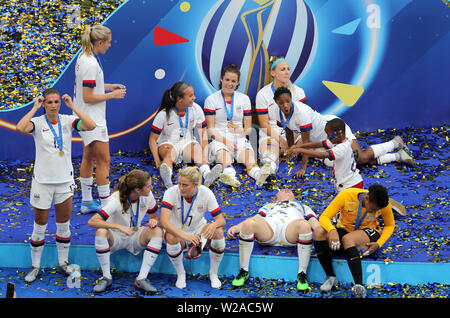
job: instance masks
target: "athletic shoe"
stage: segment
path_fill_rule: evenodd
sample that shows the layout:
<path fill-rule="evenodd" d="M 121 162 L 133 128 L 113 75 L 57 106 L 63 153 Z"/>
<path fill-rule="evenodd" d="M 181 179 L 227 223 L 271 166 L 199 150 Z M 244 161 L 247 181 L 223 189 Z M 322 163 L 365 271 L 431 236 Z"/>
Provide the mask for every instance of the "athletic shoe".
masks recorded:
<path fill-rule="evenodd" d="M 240 183 L 235 176 L 232 176 L 227 174 L 221 173 L 219 177 L 219 180 L 223 183 L 229 185 L 233 187 L 238 187 L 241 185 Z"/>
<path fill-rule="evenodd" d="M 157 292 L 157 289 L 151 284 L 147 278 L 145 279 L 137 280 L 136 278 L 135 282 L 135 286 L 140 289 L 146 292 L 153 293 Z"/>
<path fill-rule="evenodd" d="M 304 291 L 308 289 L 309 287 L 308 280 L 307 282 L 307 277 L 306 273 L 302 272 L 300 272 L 297 277 L 297 290 L 302 291 Z"/>
<path fill-rule="evenodd" d="M 82 201 L 81 207 L 81 211 L 79 211 L 83 214 L 87 214 L 92 212 L 96 212 L 100 211 L 101 207 L 101 205 L 95 201 L 94 200 L 89 203 L 83 202 Z"/>
<path fill-rule="evenodd" d="M 271 172 L 271 167 L 270 163 L 265 163 L 261 168 L 259 177 L 256 181 L 256 185 L 260 187 L 263 185 L 269 176 Z"/>
<path fill-rule="evenodd" d="M 94 287 L 93 290 L 95 293 L 99 293 L 103 292 L 112 285 L 112 279 L 107 279 L 109 278 L 102 277 Z"/>
<path fill-rule="evenodd" d="M 353 293 L 356 298 L 366 298 L 366 290 L 363 285 L 357 284 L 352 287 L 352 289 Z"/>
<path fill-rule="evenodd" d="M 29 273 L 25 276 L 25 281 L 28 283 L 30 283 L 34 281 L 38 277 L 41 275 L 41 269 L 38 267 L 32 267 L 32 268 Z"/>
<path fill-rule="evenodd" d="M 320 286 L 320 290 L 323 292 L 328 292 L 332 290 L 337 284 L 338 280 L 337 280 L 336 276 L 327 276 L 327 278 L 324 283 Z"/>
<path fill-rule="evenodd" d="M 69 267 L 69 265 L 67 261 L 64 262 L 64 263 L 57 266 L 56 271 L 59 273 L 66 275 L 71 275 L 72 273 Z"/>
<path fill-rule="evenodd" d="M 397 153 L 399 157 L 399 161 L 405 164 L 410 167 L 415 167 L 416 165 L 416 163 L 413 157 L 404 150 L 406 149 L 400 149 Z"/>
<path fill-rule="evenodd" d="M 220 280 L 219 279 L 217 274 L 213 274 L 209 273 L 209 277 L 211 282 L 211 287 L 214 288 L 218 289 L 221 288 L 222 284 Z"/>
<path fill-rule="evenodd" d="M 218 178 L 222 171 L 222 165 L 220 164 L 216 164 L 211 170 L 211 171 L 206 174 L 204 178 L 204 186 L 208 187 Z"/>
<path fill-rule="evenodd" d="M 249 272 L 244 270 L 245 269 L 241 269 L 237 277 L 232 281 L 232 285 L 236 287 L 240 287 L 244 285 L 245 283 L 249 278 Z"/>
<path fill-rule="evenodd" d="M 172 187 L 173 186 L 172 179 L 172 175 L 170 167 L 165 163 L 163 163 L 160 165 L 159 172 L 160 170 L 160 175 L 165 187 L 168 188 Z"/>
<path fill-rule="evenodd" d="M 411 151 L 407 145 L 403 140 L 401 136 L 395 136 L 393 139 L 393 140 L 396 144 L 396 146 L 394 150 L 397 151 L 402 149 L 411 157 L 413 157 Z"/>

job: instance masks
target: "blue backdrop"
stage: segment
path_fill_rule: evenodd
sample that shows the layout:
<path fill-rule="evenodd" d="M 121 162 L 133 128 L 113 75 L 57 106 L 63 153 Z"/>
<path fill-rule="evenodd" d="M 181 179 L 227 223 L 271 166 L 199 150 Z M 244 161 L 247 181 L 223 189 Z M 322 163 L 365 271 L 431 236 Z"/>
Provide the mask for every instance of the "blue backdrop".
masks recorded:
<path fill-rule="evenodd" d="M 101 59 L 107 83 L 123 83 L 128 87 L 125 100 L 112 100 L 107 102 L 107 117 L 112 153 L 118 150 L 137 151 L 147 148 L 151 122 L 165 89 L 178 80 L 184 80 L 194 86 L 197 103 L 203 106 L 204 99 L 217 89 L 221 66 L 235 62 L 241 69 L 241 83 L 239 90 L 248 94 L 253 101 L 258 89 L 263 86 L 267 73 L 268 57 L 276 55 L 285 55 L 291 67 L 292 81 L 304 89 L 308 98 L 307 104 L 323 113 L 331 113 L 341 116 L 354 131 L 370 131 L 378 129 L 434 126 L 448 123 L 450 94 L 448 87 L 450 73 L 448 53 L 450 48 L 450 8 L 442 0 L 286 0 L 282 1 L 268 0 L 168 1 L 130 0 L 125 2 L 103 23 L 112 30 L 112 47 Z M 14 126 L 30 109 L 31 103 L 14 109 L 0 111 L 0 160 L 34 158 L 34 147 L 32 137 L 15 133 Z M 364 87 L 364 92 L 352 108 L 346 105 L 321 82 L 331 81 Z M 75 56 L 53 85 L 62 93 L 73 94 Z M 170 40 L 167 36 L 155 31 L 156 26 L 185 38 L 184 42 L 158 46 L 158 40 Z M 74 133 L 73 156 L 80 155 L 82 150 L 79 136 Z M 62 112 L 68 112 L 63 105 Z"/>

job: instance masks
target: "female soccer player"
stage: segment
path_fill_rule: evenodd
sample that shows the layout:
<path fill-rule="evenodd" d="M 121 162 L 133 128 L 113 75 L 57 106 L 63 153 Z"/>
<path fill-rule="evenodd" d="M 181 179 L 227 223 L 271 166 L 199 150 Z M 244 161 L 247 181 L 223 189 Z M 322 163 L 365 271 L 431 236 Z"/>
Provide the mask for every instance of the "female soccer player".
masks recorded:
<path fill-rule="evenodd" d="M 275 93 L 274 98 L 278 106 L 278 110 L 275 114 L 275 119 L 281 129 L 289 128 L 295 133 L 299 134 L 302 138 L 288 151 L 295 151 L 295 148 L 310 142 L 325 141 L 328 137 L 325 128 L 328 121 L 337 117 L 333 115 L 323 115 L 315 111 L 310 107 L 303 103 L 293 101 L 291 93 L 287 88 L 281 87 Z M 387 142 L 370 146 L 363 151 L 348 125 L 345 125 L 345 137 L 351 141 L 351 148 L 357 151 L 358 155 L 357 163 L 362 164 L 368 163 L 377 164 L 399 161 L 411 166 L 415 164 L 414 160 L 410 154 L 408 148 L 400 136 L 396 136 L 391 140 Z M 304 151 L 301 164 L 301 168 L 296 174 L 296 176 L 303 176 L 306 171 L 308 156 Z M 398 152 L 395 154 L 387 154 L 394 150 Z"/>
<path fill-rule="evenodd" d="M 211 169 L 204 158 L 208 152 L 208 141 L 206 129 L 206 121 L 203 111 L 199 105 L 194 102 L 195 98 L 193 86 L 181 81 L 175 84 L 164 92 L 160 108 L 153 122 L 149 139 L 149 146 L 157 167 L 160 171 L 160 175 L 166 188 L 172 187 L 173 163 L 183 161 L 188 163 L 193 162 L 199 167 L 204 179 L 204 185 L 208 187 L 216 180 L 222 170 L 222 165 L 218 164 Z M 195 136 L 196 128 L 201 139 L 201 146 Z"/>
<path fill-rule="evenodd" d="M 95 246 L 99 262 L 103 273 L 103 277 L 94 288 L 94 292 L 98 293 L 106 290 L 112 283 L 112 277 L 110 271 L 110 255 L 121 249 L 126 249 L 135 256 L 145 249 L 140 271 L 135 281 L 136 287 L 147 292 L 157 292 L 146 277 L 159 254 L 162 244 L 163 231 L 158 227 L 159 221 L 156 211 L 157 205 L 152 192 L 151 174 L 136 169 L 121 177 L 118 182 L 117 191 L 113 192 L 110 199 L 104 207 L 88 221 L 88 226 L 96 228 Z M 149 222 L 145 225 L 141 224 L 146 213 L 149 213 Z"/>
<path fill-rule="evenodd" d="M 75 68 L 75 77 L 74 104 L 91 117 L 96 123 L 97 127 L 92 131 L 79 133 L 84 142 L 83 154 L 80 169 L 80 178 L 82 193 L 82 198 L 81 213 L 87 213 L 100 210 L 99 204 L 93 200 L 92 194 L 94 162 L 96 165 L 96 180 L 98 191 L 102 206 L 105 204 L 110 194 L 109 169 L 110 162 L 109 139 L 106 118 L 106 101 L 112 99 L 123 99 L 126 93 L 125 85 L 117 84 L 105 84 L 103 69 L 98 55 L 105 54 L 111 46 L 111 30 L 105 26 L 97 25 L 92 27 L 87 26 L 82 37 L 82 51 L 78 57 Z M 105 91 L 111 91 L 106 94 Z"/>
<path fill-rule="evenodd" d="M 257 185 L 261 186 L 270 174 L 270 164 L 268 164 L 262 169 L 257 165 L 253 149 L 249 141 L 246 136 L 250 134 L 252 130 L 251 104 L 248 96 L 235 90 L 239 87 L 240 70 L 236 65 L 232 64 L 227 66 L 222 70 L 220 83 L 219 86 L 220 90 L 206 98 L 204 109 L 209 134 L 213 139 L 209 146 L 209 150 L 210 158 L 222 164 L 224 169 L 219 179 L 226 184 L 237 187 L 241 184 L 236 177 L 236 172 L 232 165 L 234 160 L 245 165 L 249 176 L 255 179 Z"/>
<path fill-rule="evenodd" d="M 29 283 L 34 281 L 41 274 L 40 263 L 45 241 L 45 234 L 48 222 L 49 209 L 54 202 L 56 221 L 56 242 L 58 253 L 58 264 L 57 271 L 66 274 L 70 274 L 67 269 L 71 234 L 70 229 L 70 217 L 72 210 L 72 199 L 75 188 L 71 153 L 72 137 L 72 130 L 87 131 L 95 129 L 96 125 L 92 119 L 74 105 L 71 98 L 66 94 L 62 96 L 64 103 L 78 116 L 59 114 L 61 99 L 59 92 L 51 87 L 43 92 L 43 96 L 39 96 L 35 101 L 33 108 L 17 123 L 16 130 L 21 133 L 31 133 L 34 139 L 36 151 L 30 197 L 30 202 L 34 209 L 34 221 L 33 230 L 30 241 L 31 248 L 32 270 L 25 276 L 25 281 Z M 41 107 L 44 107 L 44 115 L 33 117 Z"/>
<path fill-rule="evenodd" d="M 210 259 L 210 270 L 209 275 L 212 288 L 221 288 L 221 283 L 218 277 L 218 268 L 223 257 L 223 253 L 225 248 L 225 242 L 223 228 L 225 225 L 225 220 L 222 214 L 214 194 L 211 190 L 201 184 L 201 173 L 198 167 L 186 167 L 180 171 L 178 179 L 178 184 L 165 191 L 161 205 L 161 225 L 166 231 L 165 236 L 167 253 L 176 271 L 177 275 L 176 287 L 182 289 L 186 287 L 186 276 L 183 263 L 183 249 L 189 245 L 203 247 L 202 241 L 211 240 L 209 251 Z M 208 223 L 204 216 L 207 211 L 215 221 Z"/>
<path fill-rule="evenodd" d="M 283 130 L 278 127 L 276 121 L 276 114 L 278 111 L 274 98 L 275 90 L 281 87 L 287 87 L 292 93 L 293 100 L 304 102 L 306 99 L 303 89 L 293 84 L 290 80 L 290 68 L 288 62 L 282 57 L 272 57 L 270 65 L 270 71 L 273 81 L 264 87 L 257 93 L 255 109 L 260 127 L 259 140 L 259 153 L 260 159 L 264 164 L 268 162 L 271 166 L 271 173 L 275 174 L 278 169 L 279 155 L 284 153 L 288 146 L 288 139 L 295 139 L 296 136 L 291 136 L 291 130 Z"/>

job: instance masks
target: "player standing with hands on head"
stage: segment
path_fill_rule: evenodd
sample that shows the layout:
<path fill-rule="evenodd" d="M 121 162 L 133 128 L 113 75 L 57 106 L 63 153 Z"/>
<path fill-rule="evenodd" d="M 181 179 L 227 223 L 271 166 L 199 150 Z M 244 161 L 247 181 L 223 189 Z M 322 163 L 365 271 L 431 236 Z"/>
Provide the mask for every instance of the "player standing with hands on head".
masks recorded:
<path fill-rule="evenodd" d="M 78 57 L 75 68 L 75 77 L 74 104 L 91 117 L 96 123 L 97 127 L 93 131 L 80 133 L 84 145 L 82 159 L 80 169 L 80 180 L 82 192 L 82 198 L 81 213 L 87 213 L 99 210 L 106 202 L 110 194 L 109 170 L 110 160 L 109 139 L 106 118 L 106 101 L 112 99 L 123 99 L 126 93 L 126 89 L 124 85 L 120 84 L 104 84 L 104 74 L 99 55 L 107 52 L 111 45 L 112 34 L 110 29 L 104 26 L 97 25 L 92 27 L 87 26 L 82 37 L 82 51 Z M 101 202 L 101 206 L 93 200 L 92 193 L 94 164 L 96 167 L 96 180 L 98 192 Z"/>
<path fill-rule="evenodd" d="M 74 105 L 70 96 L 66 94 L 62 96 L 63 101 L 77 116 L 60 114 L 61 98 L 59 92 L 51 87 L 43 92 L 43 96 L 39 96 L 35 101 L 33 108 L 17 123 L 16 130 L 21 133 L 31 133 L 35 142 L 36 153 L 30 197 L 30 202 L 34 209 L 34 223 L 30 241 L 31 247 L 32 270 L 25 276 L 25 281 L 29 283 L 33 281 L 41 274 L 40 263 L 45 241 L 45 234 L 48 222 L 49 210 L 54 202 L 57 229 L 56 236 L 56 244 L 58 252 L 58 264 L 57 271 L 68 275 L 68 259 L 71 233 L 70 228 L 70 217 L 72 210 L 72 199 L 75 187 L 71 151 L 73 130 L 84 131 L 95 129 L 96 125 L 92 119 Z M 44 110 L 44 115 L 33 117 L 42 106 Z"/>
<path fill-rule="evenodd" d="M 223 256 L 225 245 L 225 240 L 223 230 L 225 224 L 225 220 L 214 194 L 211 190 L 201 184 L 201 173 L 198 167 L 186 167 L 180 171 L 178 178 L 178 185 L 173 186 L 165 191 L 161 205 L 161 225 L 165 230 L 166 249 L 170 260 L 175 268 L 177 275 L 176 287 L 182 289 L 186 287 L 186 275 L 183 262 L 183 249 L 191 243 L 191 247 L 188 256 L 191 256 L 191 252 L 195 250 L 201 252 L 207 240 L 211 240 L 209 251 L 210 259 L 210 269 L 209 276 L 212 288 L 221 288 L 221 283 L 218 277 L 218 269 Z M 208 223 L 204 216 L 207 211 L 215 221 Z M 192 258 L 198 257 L 200 254 L 192 255 Z"/>
<path fill-rule="evenodd" d="M 126 249 L 135 256 L 145 249 L 140 271 L 135 281 L 135 286 L 147 292 L 157 292 L 147 278 L 149 272 L 159 254 L 162 244 L 163 231 L 158 227 L 159 221 L 157 213 L 157 205 L 152 192 L 151 174 L 136 169 L 121 177 L 117 186 L 117 191 L 113 192 L 110 199 L 104 207 L 88 221 L 88 225 L 97 229 L 95 239 L 95 246 L 99 262 L 103 273 L 103 277 L 94 288 L 94 292 L 99 293 L 105 291 L 112 283 L 112 277 L 110 271 L 110 255 L 118 250 Z M 147 226 L 141 224 L 146 213 L 150 214 Z"/>
<path fill-rule="evenodd" d="M 220 82 L 219 86 L 220 90 L 207 97 L 205 101 L 204 109 L 209 134 L 213 139 L 209 146 L 209 157 L 222 164 L 223 172 L 218 179 L 225 184 L 237 187 L 241 184 L 236 177 L 236 172 L 232 165 L 234 158 L 237 162 L 245 165 L 249 176 L 253 178 L 258 186 L 262 186 L 270 173 L 270 163 L 260 168 L 256 162 L 255 155 L 252 147 L 246 136 L 250 134 L 252 130 L 252 116 L 250 100 L 248 96 L 235 90 L 239 87 L 240 70 L 236 65 L 232 64 L 227 66 L 222 70 Z"/>

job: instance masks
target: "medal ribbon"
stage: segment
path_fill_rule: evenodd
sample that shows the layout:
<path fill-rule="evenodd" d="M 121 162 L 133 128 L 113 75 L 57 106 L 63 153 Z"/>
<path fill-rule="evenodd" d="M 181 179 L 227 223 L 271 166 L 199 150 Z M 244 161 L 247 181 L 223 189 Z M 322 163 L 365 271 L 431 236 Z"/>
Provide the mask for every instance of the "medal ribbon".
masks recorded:
<path fill-rule="evenodd" d="M 140 200 L 138 197 L 137 202 L 137 210 L 135 214 L 132 207 L 132 203 L 128 197 L 128 201 L 130 205 L 130 212 L 131 216 L 130 221 L 131 222 L 133 227 L 137 227 L 138 220 L 139 216 L 139 206 Z"/>
<path fill-rule="evenodd" d="M 366 216 L 368 212 L 366 209 L 366 211 L 362 217 L 361 219 L 360 217 L 362 206 L 363 197 L 365 196 L 365 193 L 361 195 L 360 199 L 359 204 L 356 221 L 355 222 L 355 230 L 357 230 L 363 221 Z"/>
<path fill-rule="evenodd" d="M 185 136 L 189 123 L 189 107 L 186 108 L 186 112 L 185 116 L 186 116 L 185 120 L 185 124 L 183 126 L 183 122 L 180 115 L 178 114 L 178 110 L 176 106 L 175 107 L 177 111 L 177 115 L 179 120 L 179 123 L 181 131 L 180 136 L 183 137 Z"/>
<path fill-rule="evenodd" d="M 280 119 L 282 126 L 283 131 L 285 130 L 292 117 L 294 109 L 294 105 L 292 101 L 291 103 L 291 108 L 290 113 L 285 122 L 284 117 L 284 116 L 280 108 L 280 111 L 279 109 Z"/>
<path fill-rule="evenodd" d="M 233 93 L 230 107 L 230 111 L 227 107 L 227 104 L 223 92 L 221 92 L 224 100 L 224 105 L 227 115 L 227 119 L 228 121 L 232 120 L 234 113 L 234 93 Z"/>
<path fill-rule="evenodd" d="M 183 227 L 186 222 L 191 212 L 192 208 L 194 204 L 194 202 L 198 193 L 198 187 L 196 191 L 196 192 L 191 202 L 191 204 L 188 210 L 186 217 L 184 217 L 184 206 L 183 197 L 181 197 L 181 207 L 182 221 Z"/>
<path fill-rule="evenodd" d="M 58 115 L 58 117 L 57 124 L 58 122 L 58 127 L 59 137 L 56 133 L 53 127 L 53 126 L 47 116 L 45 116 L 45 118 L 50 129 L 57 143 L 59 150 L 62 151 L 63 149 L 63 145 L 62 132 L 60 120 Z"/>

